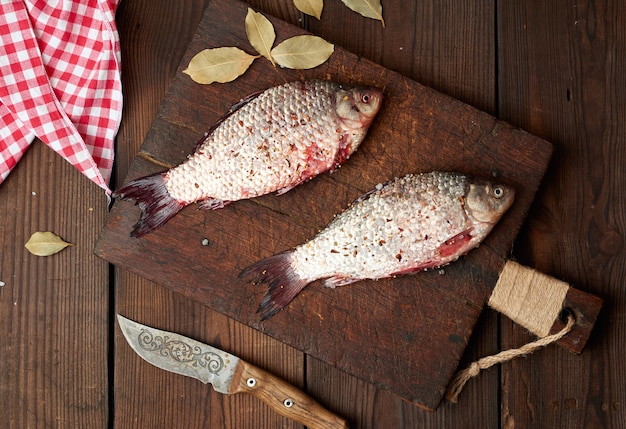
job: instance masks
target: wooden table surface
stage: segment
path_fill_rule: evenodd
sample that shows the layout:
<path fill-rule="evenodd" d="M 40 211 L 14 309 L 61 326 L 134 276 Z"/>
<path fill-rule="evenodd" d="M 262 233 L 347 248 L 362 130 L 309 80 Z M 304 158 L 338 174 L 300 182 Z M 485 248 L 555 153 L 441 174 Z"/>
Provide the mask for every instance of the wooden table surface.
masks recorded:
<path fill-rule="evenodd" d="M 553 143 L 556 150 L 536 201 L 511 251 L 514 259 L 605 299 L 605 305 L 585 351 L 577 356 L 555 346 L 484 372 L 468 383 L 457 404 L 442 404 L 434 414 L 425 411 L 127 271 L 113 267 L 93 254 L 94 244 L 106 221 L 108 206 L 102 191 L 40 142 L 34 144 L 0 189 L 0 356 L 0 423 L 8 428 L 296 428 L 301 426 L 278 416 L 257 399 L 244 396 L 227 397 L 194 380 L 167 373 L 141 361 L 127 347 L 113 318 L 117 312 L 147 324 L 172 326 L 178 332 L 206 342 L 220 342 L 242 351 L 240 356 L 302 388 L 323 405 L 346 418 L 352 428 L 618 428 L 626 426 L 626 284 L 626 252 L 625 145 L 626 99 L 626 4 L 618 0 L 576 2 L 568 0 L 514 2 L 445 0 L 382 0 L 386 27 L 349 11 L 340 1 L 327 1 L 321 21 L 299 14 L 290 0 L 250 1 L 255 9 L 300 26 L 355 53 L 503 119 Z M 115 183 L 122 182 L 147 132 L 209 0 L 166 2 L 123 0 L 117 14 L 123 57 L 124 116 L 117 140 Z M 462 361 L 466 364 L 479 357 L 529 342 L 533 337 L 506 318 L 485 309 Z M 29 254 L 23 246 L 33 232 L 51 230 L 75 245 L 47 259 Z M 207 332 L 220 332 L 218 339 Z"/>

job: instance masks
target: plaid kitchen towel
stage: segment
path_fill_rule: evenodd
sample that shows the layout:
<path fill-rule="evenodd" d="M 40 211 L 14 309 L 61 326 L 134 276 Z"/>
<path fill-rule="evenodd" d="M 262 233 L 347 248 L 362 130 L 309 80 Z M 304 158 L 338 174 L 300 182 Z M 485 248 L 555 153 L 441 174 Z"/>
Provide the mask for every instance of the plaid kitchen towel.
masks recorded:
<path fill-rule="evenodd" d="M 120 54 L 119 39 L 115 22 L 115 13 L 119 0 L 15 0 L 0 0 L 0 183 L 6 178 L 36 137 L 52 148 L 110 195 L 109 182 L 114 156 L 114 139 L 119 127 L 122 111 L 122 97 L 120 75 Z"/>

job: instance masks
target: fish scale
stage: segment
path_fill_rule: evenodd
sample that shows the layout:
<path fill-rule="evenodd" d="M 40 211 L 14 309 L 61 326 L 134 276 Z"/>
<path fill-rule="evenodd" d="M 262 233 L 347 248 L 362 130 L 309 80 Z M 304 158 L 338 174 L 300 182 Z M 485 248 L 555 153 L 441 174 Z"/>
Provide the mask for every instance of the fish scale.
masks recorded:
<path fill-rule="evenodd" d="M 273 192 L 281 194 L 325 171 L 334 170 L 358 148 L 381 105 L 382 93 L 378 88 L 345 86 L 329 81 L 312 80 L 301 82 L 291 82 L 252 95 L 238 103 L 208 131 L 187 160 L 170 170 L 134 180 L 114 193 L 114 197 L 135 201 L 141 207 L 141 216 L 130 235 L 139 237 L 161 226 L 188 204 L 198 202 L 202 209 L 219 209 L 233 201 L 250 198 Z"/>
<path fill-rule="evenodd" d="M 466 184 L 465 176 L 438 175 L 434 176 L 408 176 L 395 181 L 357 202 L 349 215 L 340 216 L 320 234 L 294 252 L 292 265 L 296 274 L 311 281 L 320 278 L 330 277 L 340 273 L 345 279 L 370 278 L 379 278 L 414 268 L 416 261 L 429 261 L 433 259 L 437 248 L 448 238 L 467 228 L 467 216 L 460 206 L 443 203 L 441 196 L 454 200 L 464 196 Z M 326 283 L 332 287 L 333 280 Z M 330 259 L 328 254 L 337 254 Z"/>
<path fill-rule="evenodd" d="M 315 158 L 325 160 L 318 167 L 319 171 L 331 168 L 333 144 L 321 145 L 322 153 L 314 158 L 306 151 L 317 142 L 328 140 L 340 140 L 343 132 L 335 115 L 331 115 L 333 83 L 322 82 L 289 98 L 287 93 L 292 91 L 294 85 L 283 86 L 274 91 L 259 95 L 255 103 L 249 103 L 225 120 L 217 133 L 210 134 L 197 152 L 190 156 L 189 160 L 179 168 L 169 171 L 166 187 L 171 196 L 182 201 L 195 201 L 209 197 L 229 201 L 266 194 L 287 186 L 298 173 L 307 169 L 310 161 Z M 310 109 L 321 112 L 314 121 L 304 119 Z M 334 131 L 336 136 L 329 134 L 328 130 Z M 223 181 L 223 177 L 228 177 L 228 181 Z"/>
<path fill-rule="evenodd" d="M 458 173 L 432 172 L 405 176 L 377 186 L 374 190 L 359 198 L 312 239 L 293 249 L 257 262 L 243 270 L 242 277 L 269 284 L 268 291 L 259 308 L 263 320 L 271 317 L 287 305 L 302 289 L 315 280 L 324 279 L 324 285 L 330 287 L 342 286 L 364 279 L 377 279 L 416 272 L 445 265 L 478 246 L 512 204 L 515 192 L 508 186 L 474 178 Z"/>

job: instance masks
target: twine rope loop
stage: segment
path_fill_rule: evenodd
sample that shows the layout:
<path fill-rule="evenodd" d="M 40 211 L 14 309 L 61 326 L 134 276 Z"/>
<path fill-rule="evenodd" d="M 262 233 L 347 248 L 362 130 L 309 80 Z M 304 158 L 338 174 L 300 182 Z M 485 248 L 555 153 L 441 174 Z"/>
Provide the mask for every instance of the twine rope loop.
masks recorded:
<path fill-rule="evenodd" d="M 524 345 L 519 348 L 506 350 L 491 356 L 484 357 L 472 363 L 466 368 L 458 372 L 453 379 L 449 386 L 445 396 L 448 401 L 456 403 L 459 395 L 469 379 L 478 375 L 481 370 L 487 369 L 494 365 L 508 361 L 520 356 L 530 354 L 538 349 L 555 342 L 561 339 L 571 331 L 575 323 L 575 317 L 570 314 L 564 328 L 560 331 L 554 334 L 546 336 L 535 341 Z"/>

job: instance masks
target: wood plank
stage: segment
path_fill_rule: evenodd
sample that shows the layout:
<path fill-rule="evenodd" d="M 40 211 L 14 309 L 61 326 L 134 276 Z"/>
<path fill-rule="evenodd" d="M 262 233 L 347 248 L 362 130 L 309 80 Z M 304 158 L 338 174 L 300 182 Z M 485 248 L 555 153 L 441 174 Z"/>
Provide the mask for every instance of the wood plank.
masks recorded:
<path fill-rule="evenodd" d="M 485 113 L 337 48 L 329 63 L 312 71 L 282 71 L 283 77 L 274 78 L 275 71 L 269 62 L 258 62 L 233 85 L 199 87 L 179 72 L 141 149 L 142 157 L 132 164 L 129 178 L 155 171 L 160 165 L 178 162 L 197 141 L 172 141 L 170 137 L 195 131 L 199 134 L 228 108 L 232 101 L 278 80 L 307 77 L 344 76 L 339 80 L 385 85 L 386 103 L 370 132 L 367 143 L 336 175 L 319 178 L 278 199 L 272 196 L 241 202 L 210 214 L 186 210 L 156 232 L 140 240 L 128 239 L 128 232 L 136 219 L 136 210 L 126 202 L 116 204 L 96 252 L 115 264 L 132 265 L 135 271 L 146 276 L 318 358 L 426 408 L 435 408 L 462 354 L 477 319 L 533 197 L 550 155 L 550 144 L 497 120 Z M 411 171 L 428 171 L 433 169 L 456 170 L 481 175 L 497 172 L 518 189 L 516 203 L 482 247 L 446 269 L 445 277 L 433 272 L 389 281 L 365 282 L 349 287 L 337 300 L 331 292 L 308 287 L 284 313 L 261 325 L 254 313 L 263 292 L 253 285 L 241 285 L 236 274 L 246 265 L 309 238 L 348 202 L 380 181 Z M 242 23 L 246 5 L 214 1 L 182 61 L 185 66 L 193 54 L 208 46 L 236 45 L 246 38 Z M 275 20 L 279 40 L 295 33 L 295 29 Z M 304 210 L 325 194 L 336 203 Z M 410 344 L 426 344 L 417 355 Z M 203 237 L 210 236 L 211 246 L 200 246 Z M 395 330 L 412 318 L 417 324 Z M 412 147 L 424 148 L 417 157 Z M 368 310 L 377 307 L 382 311 L 374 313 Z M 319 326 L 313 335 L 309 327 Z M 203 263 L 212 260 L 210 268 Z M 442 315 L 442 307 L 450 316 Z"/>
<path fill-rule="evenodd" d="M 0 323 L 2 327 L 0 374 L 0 398 L 3 426 L 13 428 L 44 428 L 106 427 L 108 415 L 108 264 L 93 255 L 93 247 L 99 231 L 103 228 L 107 212 L 107 200 L 103 192 L 43 143 L 36 141 L 0 188 L 0 280 L 5 283 L 0 289 Z M 33 232 L 50 230 L 74 245 L 51 257 L 39 257 L 31 254 L 23 247 Z"/>
<path fill-rule="evenodd" d="M 118 137 L 118 147 L 116 155 L 118 176 L 124 177 L 147 132 L 205 7 L 207 1 L 191 1 L 157 5 L 151 1 L 122 2 L 117 17 L 124 59 L 125 116 Z M 196 381 L 159 370 L 140 360 L 128 347 L 116 325 L 115 338 L 115 400 L 114 427 L 159 427 L 272 428 L 279 427 L 290 428 L 303 427 L 279 416 L 255 398 L 242 396 L 227 397 Z M 302 354 L 216 312 L 122 269 L 116 269 L 116 311 L 140 321 L 183 333 L 189 336 L 230 350 L 301 387 L 304 383 L 304 362 Z M 293 10 L 285 7 L 286 2 L 270 2 L 276 12 Z"/>
<path fill-rule="evenodd" d="M 501 96 L 500 111 L 503 117 L 555 143 L 555 154 L 532 212 L 515 249 L 518 258 L 527 264 L 605 299 L 605 307 L 586 350 L 578 357 L 552 347 L 525 359 L 503 366 L 503 427 L 622 427 L 626 419 L 626 388 L 624 354 L 626 309 L 623 280 L 626 276 L 626 261 L 623 243 L 626 223 L 623 194 L 626 185 L 623 117 L 626 92 L 623 82 L 626 59 L 616 53 L 624 50 L 625 4 L 619 1 L 593 2 L 575 2 L 561 0 L 553 2 L 498 3 L 498 18 L 501 73 L 499 92 Z M 503 323 L 503 347 L 517 346 L 529 340 L 526 333 L 508 323 Z"/>
<path fill-rule="evenodd" d="M 624 229 L 622 129 L 624 89 L 619 80 L 625 65 L 619 55 L 624 46 L 625 13 L 618 2 L 576 4 L 560 1 L 553 4 L 499 5 L 502 84 L 498 89 L 503 118 L 557 143 L 557 152 L 537 203 L 515 246 L 514 255 L 523 262 L 606 298 L 607 305 L 585 353 L 578 358 L 553 347 L 503 367 L 503 427 L 621 427 L 624 420 L 624 354 L 623 233 Z M 97 339 L 107 332 L 106 296 L 94 292 L 108 274 L 105 263 L 85 253 L 94 243 L 83 237 L 101 229 L 106 208 L 98 188 L 93 191 L 94 210 L 75 210 L 85 200 L 82 185 L 92 186 L 56 155 L 39 143 L 30 150 L 18 168 L 0 188 L 0 280 L 7 284 L 0 289 L 0 321 L 5 326 L 0 369 L 3 424 L 8 427 L 106 427 L 106 348 Z M 501 427 L 489 417 L 499 414 L 498 392 L 492 382 L 498 370 L 483 373 L 467 385 L 459 404 L 442 406 L 436 413 L 426 413 L 394 396 L 314 358 L 293 360 L 293 349 L 280 345 L 276 351 L 256 331 L 123 269 L 116 270 L 118 310 L 209 342 L 227 331 L 234 347 L 299 385 L 360 428 L 471 427 Z M 492 113 L 493 77 L 482 53 L 489 46 L 463 40 L 482 35 L 494 20 L 482 15 L 465 20 L 471 13 L 456 1 L 425 1 L 413 7 L 405 1 L 401 6 L 415 11 L 415 25 L 407 12 L 402 31 L 392 31 L 393 17 L 386 14 L 387 30 L 361 29 L 364 20 L 350 11 L 351 21 L 337 16 L 338 27 L 324 30 L 344 5 L 329 1 L 322 23 L 311 30 L 339 34 L 333 41 L 403 74 Z M 140 0 L 121 3 L 118 19 L 124 27 L 125 120 L 118 144 L 118 184 L 124 176 L 148 129 L 187 45 L 183 39 L 192 34 L 204 2 L 196 0 L 167 5 Z M 121 427 L 206 427 L 293 427 L 253 401 L 227 399 L 194 382 L 149 371 L 149 365 L 137 364 L 116 337 L 116 404 L 120 409 L 111 425 Z M 22 244 L 30 235 L 26 228 L 50 224 L 77 245 L 54 258 L 34 258 L 26 253 Z M 482 313 L 463 358 L 464 362 L 500 350 L 493 338 L 496 328 L 492 311 Z M 261 9 L 298 24 L 290 0 L 257 2 Z M 532 338 L 504 320 L 503 346 L 517 346 Z M 412 64 L 388 47 L 414 30 L 414 49 L 403 51 L 416 59 Z M 383 1 L 386 11 L 400 2 Z M 474 101 L 484 89 L 487 101 Z M 280 359 L 285 352 L 288 363 L 284 368 Z"/>
<path fill-rule="evenodd" d="M 133 427 L 140 421 L 139 427 L 187 427 L 270 428 L 275 427 L 296 428 L 303 427 L 278 415 L 256 398 L 246 395 L 229 396 L 217 393 L 209 386 L 192 379 L 164 371 L 145 362 L 130 348 L 116 327 L 116 370 L 115 374 L 116 396 L 115 426 L 120 427 Z M 229 351 L 277 375 L 300 388 L 304 388 L 303 360 L 301 354 L 271 338 L 249 328 L 180 295 L 154 285 L 142 284 L 146 282 L 130 273 L 120 273 L 120 280 L 118 312 L 153 326 L 182 334 Z"/>
<path fill-rule="evenodd" d="M 362 18 L 338 2 L 326 2 L 321 21 L 310 19 L 308 29 L 360 56 L 367 58 L 427 86 L 431 87 L 490 113 L 496 112 L 494 1 L 467 2 L 457 0 L 408 2 L 399 0 L 382 2 L 386 27 L 382 31 L 378 22 Z M 476 427 L 476 421 L 484 428 L 498 428 L 500 419 L 499 393 L 500 385 L 498 371 L 485 372 L 468 384 L 460 401 L 455 405 L 441 404 L 436 413 L 429 413 L 409 405 L 394 395 L 375 388 L 340 371 L 317 359 L 307 357 L 307 385 L 317 397 L 334 398 L 341 404 L 340 412 L 346 416 L 353 416 L 352 427 L 371 428 L 384 426 L 391 428 L 444 428 L 454 421 L 456 427 Z M 498 316 L 491 310 L 481 314 L 459 366 L 463 367 L 473 360 L 498 351 Z"/>
<path fill-rule="evenodd" d="M 348 9 L 340 2 L 326 2 L 321 20 L 309 19 L 309 31 L 341 46 L 348 51 L 373 61 L 429 87 L 456 98 L 491 114 L 496 112 L 495 57 L 495 2 L 484 0 L 469 2 L 454 0 L 411 2 L 393 0 L 384 2 L 383 11 L 386 27 L 382 28 L 378 21 L 364 18 Z"/>

